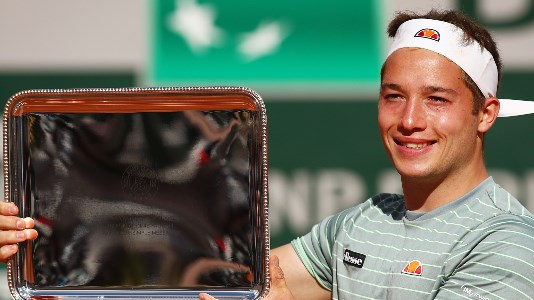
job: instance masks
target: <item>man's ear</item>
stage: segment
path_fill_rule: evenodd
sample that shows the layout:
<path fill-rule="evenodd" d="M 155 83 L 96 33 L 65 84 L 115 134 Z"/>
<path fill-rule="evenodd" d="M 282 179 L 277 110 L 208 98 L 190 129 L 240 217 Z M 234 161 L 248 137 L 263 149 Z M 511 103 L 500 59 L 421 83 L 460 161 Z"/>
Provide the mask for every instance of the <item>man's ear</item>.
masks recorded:
<path fill-rule="evenodd" d="M 480 118 L 479 119 L 479 123 L 478 130 L 480 133 L 484 133 L 488 131 L 492 126 L 496 120 L 500 108 L 500 104 L 499 100 L 495 97 L 490 97 L 485 99 L 485 102 L 481 109 L 479 113 Z"/>

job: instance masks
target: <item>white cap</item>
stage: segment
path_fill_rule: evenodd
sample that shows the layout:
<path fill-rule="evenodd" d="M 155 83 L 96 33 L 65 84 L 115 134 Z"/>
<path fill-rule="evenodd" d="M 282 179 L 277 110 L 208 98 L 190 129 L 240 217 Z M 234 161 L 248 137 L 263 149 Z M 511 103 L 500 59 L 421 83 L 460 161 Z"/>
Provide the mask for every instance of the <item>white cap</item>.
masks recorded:
<path fill-rule="evenodd" d="M 387 58 L 395 51 L 401 48 L 406 48 L 410 47 L 427 49 L 445 56 L 456 64 L 469 75 L 481 91 L 485 97 L 489 97 L 496 96 L 498 81 L 498 69 L 491 53 L 474 40 L 470 41 L 465 38 L 463 30 L 450 23 L 431 19 L 413 19 L 405 22 L 398 28 L 389 52 Z M 513 116 L 534 113 L 534 102 L 518 100 L 500 99 L 501 105 L 499 117 Z"/>

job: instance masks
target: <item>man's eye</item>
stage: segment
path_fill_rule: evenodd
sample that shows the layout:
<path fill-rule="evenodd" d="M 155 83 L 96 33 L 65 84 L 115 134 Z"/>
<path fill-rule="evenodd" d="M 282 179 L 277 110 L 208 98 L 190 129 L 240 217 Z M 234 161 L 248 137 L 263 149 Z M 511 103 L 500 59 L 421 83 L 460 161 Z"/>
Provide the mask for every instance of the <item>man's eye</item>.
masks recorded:
<path fill-rule="evenodd" d="M 384 98 L 388 100 L 393 100 L 402 98 L 401 97 L 401 95 L 399 94 L 386 94 Z"/>
<path fill-rule="evenodd" d="M 444 98 L 440 97 L 436 97 L 432 96 L 434 97 L 430 97 L 431 100 L 437 102 L 448 102 L 448 100 Z"/>

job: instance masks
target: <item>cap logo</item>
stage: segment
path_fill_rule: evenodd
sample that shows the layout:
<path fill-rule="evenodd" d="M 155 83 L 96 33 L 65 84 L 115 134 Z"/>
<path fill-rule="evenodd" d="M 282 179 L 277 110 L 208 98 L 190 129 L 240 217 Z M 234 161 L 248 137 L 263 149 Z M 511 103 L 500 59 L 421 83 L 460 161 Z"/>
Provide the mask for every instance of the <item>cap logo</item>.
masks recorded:
<path fill-rule="evenodd" d="M 414 36 L 415 37 L 420 37 L 430 39 L 435 41 L 439 41 L 440 39 L 440 35 L 438 31 L 433 29 L 431 29 L 425 28 L 427 29 L 422 29 L 417 32 Z"/>
<path fill-rule="evenodd" d="M 407 274 L 411 275 L 420 276 L 422 275 L 422 266 L 421 262 L 417 260 L 413 260 L 406 265 L 402 271 L 403 274 Z"/>

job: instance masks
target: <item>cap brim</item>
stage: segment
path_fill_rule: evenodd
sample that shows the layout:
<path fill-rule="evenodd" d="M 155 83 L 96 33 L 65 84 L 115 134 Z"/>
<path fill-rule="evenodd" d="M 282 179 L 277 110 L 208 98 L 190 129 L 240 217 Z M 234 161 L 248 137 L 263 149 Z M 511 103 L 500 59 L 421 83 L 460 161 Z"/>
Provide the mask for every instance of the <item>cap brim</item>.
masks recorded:
<path fill-rule="evenodd" d="M 534 113 L 534 101 L 517 100 L 507 99 L 499 99 L 500 103 L 500 108 L 499 112 L 498 117 L 507 117 L 523 115 Z"/>

